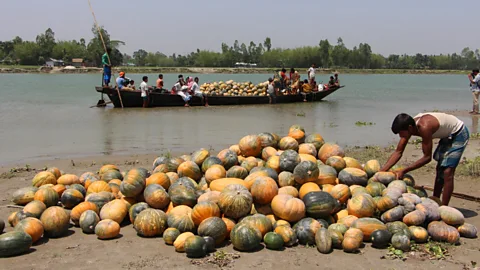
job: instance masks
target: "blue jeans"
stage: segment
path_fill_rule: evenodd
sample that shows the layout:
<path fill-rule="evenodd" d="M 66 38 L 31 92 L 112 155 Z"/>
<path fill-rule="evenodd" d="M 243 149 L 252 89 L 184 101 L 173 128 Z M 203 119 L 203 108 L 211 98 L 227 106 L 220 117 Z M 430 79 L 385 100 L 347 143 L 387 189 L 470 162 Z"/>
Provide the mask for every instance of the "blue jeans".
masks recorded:
<path fill-rule="evenodd" d="M 105 66 L 104 65 L 103 72 L 103 77 L 104 83 L 105 85 L 109 85 L 111 80 L 111 67 Z"/>

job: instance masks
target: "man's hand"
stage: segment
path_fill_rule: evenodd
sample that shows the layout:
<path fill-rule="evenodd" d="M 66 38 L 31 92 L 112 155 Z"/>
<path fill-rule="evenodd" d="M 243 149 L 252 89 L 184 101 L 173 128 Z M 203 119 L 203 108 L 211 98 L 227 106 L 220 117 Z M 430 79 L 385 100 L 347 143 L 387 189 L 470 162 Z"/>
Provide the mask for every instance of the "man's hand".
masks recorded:
<path fill-rule="evenodd" d="M 396 175 L 396 179 L 403 180 L 405 173 L 406 172 L 402 169 L 403 170 L 399 170 L 394 172 Z"/>

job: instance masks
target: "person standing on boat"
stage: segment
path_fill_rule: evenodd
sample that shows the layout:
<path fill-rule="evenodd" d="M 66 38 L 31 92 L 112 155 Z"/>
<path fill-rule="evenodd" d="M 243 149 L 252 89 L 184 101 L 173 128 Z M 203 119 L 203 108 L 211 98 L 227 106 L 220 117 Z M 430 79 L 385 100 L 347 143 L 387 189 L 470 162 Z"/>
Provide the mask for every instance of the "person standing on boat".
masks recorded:
<path fill-rule="evenodd" d="M 397 179 L 402 179 L 405 174 L 409 172 L 425 166 L 431 161 L 432 157 L 433 139 L 440 139 L 437 148 L 433 154 L 433 158 L 437 161 L 436 174 L 433 196 L 439 198 L 443 188 L 442 205 L 448 205 L 454 188 L 454 174 L 469 140 L 469 131 L 462 121 L 455 116 L 443 113 L 438 113 L 428 112 L 426 113 L 421 113 L 413 117 L 404 113 L 397 115 L 392 124 L 392 133 L 400 135 L 400 140 L 395 151 L 390 157 L 380 171 L 384 172 L 390 170 L 401 158 L 411 136 L 416 136 L 421 137 L 423 156 L 417 161 L 403 169 L 396 171 Z"/>
<path fill-rule="evenodd" d="M 150 90 L 153 88 L 148 86 L 148 76 L 143 76 L 142 81 L 142 82 L 140 85 L 141 95 L 143 102 L 143 108 L 147 108 L 149 103 L 149 90 Z"/>
<path fill-rule="evenodd" d="M 340 82 L 338 76 L 339 75 L 338 72 L 335 72 L 334 75 L 335 83 L 333 84 L 337 87 L 341 86 L 340 85 Z"/>
<path fill-rule="evenodd" d="M 302 87 L 301 95 L 303 95 L 304 99 L 303 101 L 305 102 L 307 101 L 306 99 L 306 95 L 312 92 L 313 91 L 313 87 L 311 82 L 310 84 L 307 79 L 305 79 L 303 84 Z"/>
<path fill-rule="evenodd" d="M 470 114 L 478 114 L 479 112 L 479 101 L 478 101 L 480 93 L 480 78 L 479 69 L 474 69 L 471 74 L 468 75 L 470 81 L 470 85 L 473 97 L 473 108 Z"/>
<path fill-rule="evenodd" d="M 208 107 L 208 101 L 207 97 L 203 94 L 198 83 L 199 83 L 199 78 L 197 77 L 196 76 L 192 84 L 191 88 L 191 92 L 192 92 L 194 96 L 201 98 L 202 102 L 202 106 L 203 105 L 206 107 Z"/>
<path fill-rule="evenodd" d="M 314 64 L 316 63 L 312 64 L 310 68 L 307 71 L 308 76 L 310 84 L 313 86 L 313 83 L 315 80 L 316 64 Z"/>
<path fill-rule="evenodd" d="M 103 74 L 103 80 L 104 86 L 109 87 L 110 82 L 111 78 L 111 64 L 109 60 L 109 55 L 111 52 L 111 48 L 107 48 L 107 50 L 102 56 Z"/>
<path fill-rule="evenodd" d="M 269 78 L 268 81 L 267 92 L 269 99 L 269 103 L 272 104 L 276 103 L 275 85 L 274 80 L 271 78 Z"/>
<path fill-rule="evenodd" d="M 156 82 L 156 86 L 157 90 L 162 91 L 163 91 L 164 83 L 163 78 L 163 74 L 159 74 L 158 78 Z"/>

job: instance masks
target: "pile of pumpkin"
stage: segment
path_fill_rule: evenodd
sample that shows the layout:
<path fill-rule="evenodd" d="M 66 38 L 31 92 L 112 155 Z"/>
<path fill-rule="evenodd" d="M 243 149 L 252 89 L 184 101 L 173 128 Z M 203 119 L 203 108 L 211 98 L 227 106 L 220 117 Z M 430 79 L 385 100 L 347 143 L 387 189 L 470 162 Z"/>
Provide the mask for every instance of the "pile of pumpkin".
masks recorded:
<path fill-rule="evenodd" d="M 223 81 L 210 83 L 205 83 L 200 86 L 201 91 L 206 95 L 227 96 L 266 96 L 266 90 L 268 85 L 268 81 L 266 82 L 260 83 L 256 85 L 250 82 L 235 82 L 232 80 L 224 82 Z"/>
<path fill-rule="evenodd" d="M 18 255 L 25 252 L 44 235 L 48 237 L 60 237 L 65 235 L 71 222 L 85 233 L 95 233 L 100 240 L 118 237 L 122 223 L 130 222 L 140 237 L 163 237 L 166 244 L 173 245 L 178 252 L 186 252 L 188 257 L 201 257 L 229 240 L 238 251 L 256 251 L 264 243 L 268 249 L 280 249 L 297 245 L 315 245 L 320 253 L 329 253 L 335 248 L 357 253 L 363 242 L 371 242 L 374 247 L 382 248 L 391 245 L 397 249 L 409 250 L 412 239 L 416 243 L 424 243 L 430 239 L 458 244 L 460 237 L 477 237 L 477 228 L 466 222 L 462 213 L 451 207 L 439 205 L 438 198 L 429 198 L 423 189 L 415 187 L 414 179 L 410 176 L 398 181 L 394 172 L 379 172 L 381 166 L 377 160 L 370 160 L 362 164 L 353 158 L 345 157 L 343 149 L 334 143 L 325 143 L 320 134 L 305 135 L 305 129 L 294 124 L 289 130 L 288 136 L 281 138 L 272 132 L 245 136 L 238 143 L 214 155 L 204 148 L 190 154 L 174 158 L 162 156 L 155 159 L 151 172 L 143 168 L 135 168 L 122 173 L 116 165 L 104 165 L 97 173 L 87 172 L 79 176 L 63 173 L 56 167 L 40 172 L 33 178 L 31 187 L 22 188 L 13 194 L 13 202 L 26 207 L 9 215 L 8 221 L 15 229 L 0 236 L 0 256 Z"/>

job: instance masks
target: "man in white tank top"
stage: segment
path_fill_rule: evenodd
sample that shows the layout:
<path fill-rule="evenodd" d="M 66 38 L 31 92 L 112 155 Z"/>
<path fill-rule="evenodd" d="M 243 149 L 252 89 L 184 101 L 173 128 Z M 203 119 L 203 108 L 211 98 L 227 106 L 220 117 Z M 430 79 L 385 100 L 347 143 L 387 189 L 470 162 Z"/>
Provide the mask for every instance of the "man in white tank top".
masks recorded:
<path fill-rule="evenodd" d="M 440 139 L 438 146 L 433 155 L 434 159 L 438 162 L 436 172 L 434 191 L 433 195 L 439 198 L 443 188 L 442 204 L 448 206 L 454 186 L 454 174 L 469 139 L 469 132 L 462 121 L 452 115 L 441 113 L 429 113 L 420 113 L 414 117 L 404 113 L 397 115 L 392 124 L 392 133 L 400 135 L 400 140 L 395 151 L 381 169 L 381 171 L 387 171 L 399 161 L 411 136 L 417 136 L 422 138 L 422 145 L 423 157 L 412 164 L 401 170 L 396 172 L 398 179 L 403 179 L 404 174 L 419 168 L 429 163 L 432 158 L 433 139 Z"/>

